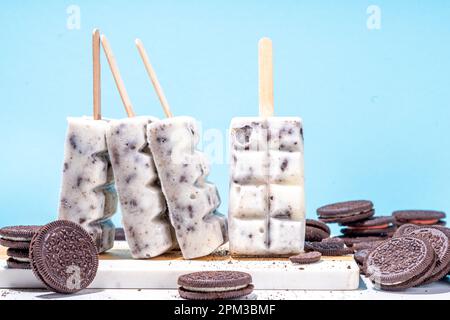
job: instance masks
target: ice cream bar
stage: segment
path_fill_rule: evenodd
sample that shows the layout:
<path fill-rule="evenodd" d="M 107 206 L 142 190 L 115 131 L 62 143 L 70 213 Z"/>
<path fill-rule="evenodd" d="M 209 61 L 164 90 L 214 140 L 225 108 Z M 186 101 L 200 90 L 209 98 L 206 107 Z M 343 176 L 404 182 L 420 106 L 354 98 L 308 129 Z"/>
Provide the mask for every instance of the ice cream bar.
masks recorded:
<path fill-rule="evenodd" d="M 107 136 L 107 143 L 110 155 L 121 206 L 122 216 L 122 221 L 129 246 L 134 258 L 147 258 L 157 256 L 172 248 L 174 244 L 172 237 L 169 219 L 166 211 L 166 205 L 150 150 L 147 141 L 147 125 L 158 120 L 152 117 L 143 116 L 111 121 Z"/>
<path fill-rule="evenodd" d="M 305 209 L 302 120 L 297 117 L 274 117 L 272 43 L 270 39 L 264 38 L 259 41 L 259 117 L 234 118 L 231 123 L 230 134 L 230 147 L 231 159 L 230 168 L 229 223 L 230 250 L 232 255 L 255 256 L 273 256 L 294 254 L 303 251 L 305 230 Z"/>
<path fill-rule="evenodd" d="M 303 251 L 305 210 L 303 163 L 303 139 L 301 118 L 291 117 L 277 117 L 261 118 L 236 118 L 232 120 L 230 131 L 231 135 L 231 177 L 229 203 L 229 216 L 230 250 L 233 255 L 284 255 L 297 253 Z"/>
<path fill-rule="evenodd" d="M 106 143 L 106 133 L 109 126 L 107 120 L 96 120 L 86 117 L 79 118 L 68 118 L 68 127 L 65 144 L 64 163 L 59 211 L 59 219 L 69 220 L 78 223 L 84 227 L 94 239 L 99 252 L 103 252 L 113 247 L 115 229 L 110 217 L 115 213 L 117 205 L 117 196 L 114 186 L 114 179 Z"/>
<path fill-rule="evenodd" d="M 174 227 L 179 246 L 185 259 L 190 259 L 208 255 L 227 241 L 226 220 L 224 216 L 215 211 L 221 203 L 216 187 L 212 184 L 206 181 L 209 170 L 209 166 L 206 156 L 195 148 L 199 140 L 198 129 L 195 119 L 188 117 L 174 117 L 151 123 L 148 127 L 148 140 L 161 183 L 162 189 L 168 205 L 170 221 Z"/>

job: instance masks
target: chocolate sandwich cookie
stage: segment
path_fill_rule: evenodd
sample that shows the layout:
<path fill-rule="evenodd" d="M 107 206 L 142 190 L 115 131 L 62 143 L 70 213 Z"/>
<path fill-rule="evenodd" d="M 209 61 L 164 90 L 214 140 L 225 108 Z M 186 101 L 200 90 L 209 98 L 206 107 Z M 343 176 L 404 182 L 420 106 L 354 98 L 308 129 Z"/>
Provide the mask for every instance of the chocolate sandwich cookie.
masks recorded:
<path fill-rule="evenodd" d="M 401 210 L 395 211 L 392 214 L 394 218 L 397 225 L 407 224 L 426 225 L 445 225 L 445 222 L 440 219 L 445 219 L 446 215 L 443 211 L 425 210 Z"/>
<path fill-rule="evenodd" d="M 388 235 L 379 235 L 375 236 L 362 236 L 364 237 L 358 236 L 339 236 L 338 238 L 342 239 L 344 241 L 345 245 L 350 246 L 350 247 L 357 243 L 362 243 L 362 242 L 366 243 L 371 242 L 379 242 L 385 240 L 389 238 Z"/>
<path fill-rule="evenodd" d="M 94 280 L 98 267 L 98 257 L 96 247 L 90 235 L 79 225 L 69 221 L 59 220 L 50 223 L 40 229 L 35 235 L 32 240 L 30 248 L 30 257 L 32 269 L 37 278 L 41 280 L 46 287 L 51 290 L 60 293 L 73 293 L 81 290 L 87 287 Z"/>
<path fill-rule="evenodd" d="M 320 261 L 322 255 L 320 252 L 314 251 L 310 251 L 312 252 L 308 252 L 297 254 L 299 255 L 292 256 L 289 258 L 292 263 L 301 264 L 309 264 L 314 263 Z"/>
<path fill-rule="evenodd" d="M 391 216 L 381 216 L 377 217 L 372 217 L 368 219 L 357 222 L 340 224 L 346 227 L 340 231 L 345 235 L 362 236 L 369 235 L 375 235 L 384 234 L 389 235 L 394 233 L 396 228 L 392 223 L 394 222 L 394 218 Z"/>
<path fill-rule="evenodd" d="M 8 258 L 6 262 L 9 269 L 22 269 L 27 270 L 31 269 L 31 266 L 29 262 L 25 262 L 19 261 L 14 258 L 10 258 L 12 257 Z"/>
<path fill-rule="evenodd" d="M 319 252 L 324 256 L 340 256 L 349 254 L 353 253 L 353 250 L 349 248 L 345 247 L 346 246 L 342 243 L 330 242 L 307 242 L 309 241 L 305 242 L 305 250 L 308 251 L 315 251 Z"/>
<path fill-rule="evenodd" d="M 408 236 L 412 236 L 416 237 L 421 238 L 428 241 L 434 249 L 436 256 L 436 265 L 432 273 L 429 278 L 424 280 L 422 284 L 427 284 L 439 280 L 447 275 L 450 270 L 450 242 L 449 238 L 450 236 L 450 232 L 447 228 L 439 227 L 435 227 L 417 226 L 413 229 L 409 228 L 409 229 L 403 231 L 403 235 Z"/>
<path fill-rule="evenodd" d="M 118 241 L 126 241 L 126 238 L 125 233 L 123 228 L 116 228 L 115 231 L 115 239 L 113 240 Z"/>
<path fill-rule="evenodd" d="M 367 249 L 371 250 L 373 249 L 380 244 L 384 240 L 378 240 L 380 241 L 375 241 L 363 242 L 355 243 L 350 247 L 356 252 L 361 250 L 365 250 Z"/>
<path fill-rule="evenodd" d="M 253 291 L 252 278 L 250 274 L 237 271 L 201 271 L 183 275 L 178 278 L 179 292 L 180 296 L 185 299 L 196 300 L 207 300 L 230 299 L 242 297 L 248 295 Z"/>
<path fill-rule="evenodd" d="M 405 236 L 386 240 L 370 252 L 365 261 L 367 276 L 377 285 L 382 289 L 387 290 L 400 290 L 409 288 L 420 284 L 431 275 L 436 263 L 435 253 L 430 243 L 426 240 L 411 236 Z"/>
<path fill-rule="evenodd" d="M 14 241 L 1 238 L 0 239 L 0 245 L 4 247 L 11 248 L 27 250 L 29 249 L 30 243 L 29 241 Z"/>
<path fill-rule="evenodd" d="M 38 230 L 39 230 L 40 226 L 8 226 L 10 227 L 5 227 L 0 229 L 0 238 L 5 240 L 21 242 L 30 242 L 33 237 Z"/>
<path fill-rule="evenodd" d="M 15 269 L 31 269 L 30 261 L 29 256 L 29 250 L 25 249 L 18 249 L 8 248 L 7 252 L 6 252 L 8 257 L 9 257 L 7 260 L 7 264 L 8 268 Z"/>
<path fill-rule="evenodd" d="M 324 223 L 320 221 L 311 219 L 306 219 L 306 223 L 305 238 L 306 241 L 320 241 L 330 236 L 330 228 Z"/>
<path fill-rule="evenodd" d="M 324 206 L 317 209 L 317 213 L 321 221 L 327 223 L 346 223 L 358 221 L 362 220 L 367 219 L 373 216 L 375 212 L 373 208 L 373 204 L 371 201 L 363 200 L 359 200 L 355 201 L 351 201 L 336 203 Z"/>

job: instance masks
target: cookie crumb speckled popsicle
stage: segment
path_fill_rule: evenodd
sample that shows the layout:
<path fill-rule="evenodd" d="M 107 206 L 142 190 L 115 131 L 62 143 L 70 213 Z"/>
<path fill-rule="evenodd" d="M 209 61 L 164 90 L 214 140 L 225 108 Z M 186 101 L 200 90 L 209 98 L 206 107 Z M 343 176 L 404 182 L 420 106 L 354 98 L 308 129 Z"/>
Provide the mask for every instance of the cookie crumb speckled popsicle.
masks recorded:
<path fill-rule="evenodd" d="M 109 126 L 108 121 L 101 119 L 100 104 L 100 59 L 99 55 L 100 45 L 99 31 L 94 29 L 93 38 L 94 80 L 94 117 L 68 117 L 68 126 L 65 145 L 64 162 L 59 210 L 59 219 L 72 221 L 81 225 L 93 238 L 99 252 L 106 251 L 113 247 L 115 227 L 110 219 L 115 212 L 117 207 L 117 196 L 114 186 L 114 179 L 106 144 L 106 132 Z"/>
<path fill-rule="evenodd" d="M 169 210 L 170 219 L 175 231 L 179 246 L 185 259 L 191 259 L 208 255 L 227 241 L 227 231 L 226 218 L 215 210 L 220 206 L 220 199 L 216 187 L 206 180 L 209 172 L 209 165 L 205 155 L 196 149 L 199 139 L 198 128 L 195 119 L 188 117 L 173 117 L 158 81 L 141 42 L 138 39 L 136 43 L 146 68 L 168 118 L 160 121 L 151 123 L 148 127 L 148 141 L 155 163 Z"/>
<path fill-rule="evenodd" d="M 147 140 L 147 126 L 151 123 L 159 120 L 149 116 L 135 117 L 131 102 L 123 82 L 113 54 L 106 36 L 102 35 L 101 41 L 126 111 L 128 115 L 127 119 L 111 120 L 107 135 L 107 144 L 110 155 L 120 202 L 122 214 L 122 221 L 128 244 L 133 258 L 148 258 L 160 255 L 174 247 L 171 229 L 167 213 L 166 205 Z"/>
<path fill-rule="evenodd" d="M 301 119 L 297 117 L 273 117 L 273 104 L 272 45 L 270 39 L 264 38 L 259 41 L 259 77 L 260 117 L 241 117 L 233 119 L 230 126 L 231 160 L 230 168 L 229 223 L 230 250 L 232 255 L 253 256 L 272 256 L 296 254 L 303 250 L 305 233 L 305 208 L 303 154 L 303 132 Z"/>

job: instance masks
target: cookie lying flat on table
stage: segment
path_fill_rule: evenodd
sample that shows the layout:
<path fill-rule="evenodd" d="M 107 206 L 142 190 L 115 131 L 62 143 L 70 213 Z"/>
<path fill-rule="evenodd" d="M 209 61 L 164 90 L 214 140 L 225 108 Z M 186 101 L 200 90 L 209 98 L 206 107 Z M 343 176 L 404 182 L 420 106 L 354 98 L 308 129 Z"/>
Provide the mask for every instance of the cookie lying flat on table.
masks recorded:
<path fill-rule="evenodd" d="M 324 223 L 320 221 L 311 219 L 306 219 L 306 223 L 305 238 L 306 241 L 320 241 L 330 236 L 330 228 Z"/>
<path fill-rule="evenodd" d="M 42 281 L 47 288 L 58 293 L 74 293 L 88 287 L 94 279 L 98 268 L 98 260 L 97 249 L 90 235 L 79 225 L 69 221 L 59 220 L 50 223 L 40 229 L 35 235 L 32 240 L 30 248 L 30 257 L 32 269 L 37 278 Z"/>
<path fill-rule="evenodd" d="M 207 300 L 230 299 L 242 297 L 248 295 L 253 291 L 252 278 L 250 274 L 237 271 L 201 271 L 183 275 L 178 278 L 179 292 L 180 296 L 185 299 L 196 300 Z"/>
<path fill-rule="evenodd" d="M 317 213 L 321 221 L 327 223 L 346 223 L 358 221 L 363 220 L 369 218 L 373 216 L 375 212 L 373 208 L 373 204 L 371 201 L 363 200 L 359 200 L 355 201 L 351 201 L 336 203 L 324 206 L 317 209 Z"/>
<path fill-rule="evenodd" d="M 115 239 L 113 240 L 118 241 L 126 241 L 126 238 L 125 233 L 123 228 L 115 228 Z"/>
<path fill-rule="evenodd" d="M 395 211 L 391 214 L 394 218 L 397 225 L 407 224 L 407 223 L 411 224 L 424 225 L 437 225 L 435 224 L 445 225 L 445 222 L 440 219 L 445 219 L 446 215 L 443 211 L 425 210 L 398 210 L 400 211 Z"/>
<path fill-rule="evenodd" d="M 27 270 L 31 269 L 31 266 L 29 262 L 22 262 L 17 260 L 13 258 L 9 258 L 6 260 L 7 266 L 10 269 L 25 269 Z"/>
<path fill-rule="evenodd" d="M 25 269 L 31 269 L 30 261 L 29 256 L 29 250 L 25 249 L 20 249 L 8 248 L 7 252 L 6 252 L 8 257 L 9 257 L 7 261 L 8 268 Z"/>
<path fill-rule="evenodd" d="M 366 268 L 366 275 L 380 288 L 384 290 L 401 290 L 416 286 L 420 284 L 431 276 L 436 263 L 436 259 L 434 251 L 430 243 L 426 240 L 420 238 L 409 236 L 403 236 L 405 237 L 393 238 L 385 241 L 370 252 L 365 261 Z"/>
<path fill-rule="evenodd" d="M 292 256 L 289 258 L 292 263 L 301 264 L 309 264 L 314 263 L 320 261 L 322 255 L 320 252 L 314 251 L 310 251 L 312 252 L 308 252 L 297 254 L 299 255 Z"/>

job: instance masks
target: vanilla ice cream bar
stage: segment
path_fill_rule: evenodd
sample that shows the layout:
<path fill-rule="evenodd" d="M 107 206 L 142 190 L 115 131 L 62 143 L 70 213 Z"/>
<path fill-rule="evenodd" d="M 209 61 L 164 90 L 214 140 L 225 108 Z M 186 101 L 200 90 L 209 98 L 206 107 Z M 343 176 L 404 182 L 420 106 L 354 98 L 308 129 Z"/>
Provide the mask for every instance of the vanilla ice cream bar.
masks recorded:
<path fill-rule="evenodd" d="M 212 184 L 206 181 L 209 170 L 209 166 L 206 156 L 196 149 L 199 139 L 196 121 L 190 117 L 175 117 L 152 123 L 148 127 L 148 136 L 149 144 L 155 163 L 169 210 L 169 217 L 175 231 L 179 246 L 185 259 L 190 259 L 208 255 L 227 241 L 226 218 L 215 211 L 221 203 L 216 187 Z"/>
<path fill-rule="evenodd" d="M 165 200 L 163 195 L 154 163 L 147 141 L 147 125 L 159 119 L 143 116 L 111 121 L 107 136 L 107 143 L 115 178 L 115 183 L 118 191 L 122 214 L 122 221 L 128 244 L 134 258 L 146 258 L 158 256 L 172 248 L 174 244 L 171 231 L 171 226 L 168 218 Z"/>
<path fill-rule="evenodd" d="M 235 255 L 263 256 L 272 255 L 287 255 L 302 252 L 304 243 L 305 223 L 304 173 L 303 164 L 303 134 L 301 118 L 291 117 L 250 117 L 248 118 L 234 118 L 231 123 L 230 133 L 231 137 L 231 173 L 229 204 L 229 223 L 230 251 Z"/>
<path fill-rule="evenodd" d="M 88 117 L 68 118 L 68 128 L 66 137 L 61 192 L 60 196 L 59 219 L 68 220 L 78 223 L 87 230 L 94 240 L 99 252 L 103 252 L 113 247 L 115 227 L 109 218 L 115 213 L 117 206 L 117 196 L 114 186 L 114 179 L 106 143 L 106 134 L 108 127 L 108 121 L 102 120 L 94 120 Z"/>

